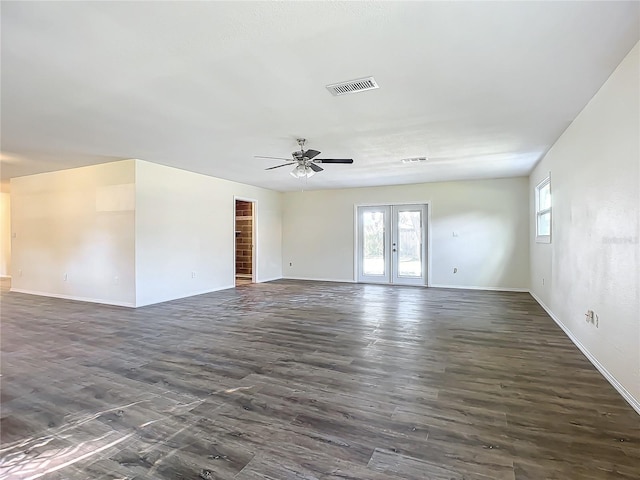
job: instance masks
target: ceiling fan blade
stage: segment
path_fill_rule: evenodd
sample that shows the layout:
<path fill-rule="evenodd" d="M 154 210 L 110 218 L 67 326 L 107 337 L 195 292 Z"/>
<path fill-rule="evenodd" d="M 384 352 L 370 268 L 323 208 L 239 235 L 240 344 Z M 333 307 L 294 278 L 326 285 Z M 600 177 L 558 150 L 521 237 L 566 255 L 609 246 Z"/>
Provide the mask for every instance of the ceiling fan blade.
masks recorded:
<path fill-rule="evenodd" d="M 291 159 L 289 158 L 278 157 L 266 156 L 257 156 L 257 155 L 253 157 L 255 158 L 270 159 L 276 159 L 280 160 L 291 161 Z"/>
<path fill-rule="evenodd" d="M 278 168 L 285 166 L 291 165 L 297 162 L 289 162 L 291 163 L 287 163 L 271 167 L 264 169 L 266 170 L 270 170 Z"/>
<path fill-rule="evenodd" d="M 309 163 L 308 166 L 315 172 L 319 172 L 324 170 L 324 169 L 317 165 L 313 163 Z"/>
<path fill-rule="evenodd" d="M 322 152 L 316 151 L 318 150 L 309 149 L 304 153 L 304 157 L 309 158 L 307 159 L 312 159 L 321 153 Z"/>
<path fill-rule="evenodd" d="M 312 161 L 318 163 L 325 163 L 330 164 L 328 163 L 337 164 L 351 164 L 353 163 L 353 159 L 316 159 Z"/>

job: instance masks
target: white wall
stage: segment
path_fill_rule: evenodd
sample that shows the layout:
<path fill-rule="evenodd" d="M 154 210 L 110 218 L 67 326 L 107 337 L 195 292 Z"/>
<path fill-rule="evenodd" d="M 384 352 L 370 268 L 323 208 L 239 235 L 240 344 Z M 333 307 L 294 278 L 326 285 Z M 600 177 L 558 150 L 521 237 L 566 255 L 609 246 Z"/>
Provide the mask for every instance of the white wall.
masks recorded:
<path fill-rule="evenodd" d="M 11 222 L 14 235 L 12 249 L 12 290 L 22 292 L 130 306 L 135 304 L 134 251 L 134 200 L 135 163 L 133 159 L 105 164 L 11 179 Z"/>
<path fill-rule="evenodd" d="M 11 230 L 10 201 L 10 194 L 7 192 L 0 192 L 0 277 L 11 276 Z"/>
<path fill-rule="evenodd" d="M 537 166 L 530 177 L 529 196 L 531 200 L 531 291 L 564 327 L 573 339 L 640 413 L 640 249 L 639 245 L 640 189 L 640 74 L 640 48 L 637 44 L 600 90 Z M 533 195 L 534 188 L 551 171 L 553 219 L 551 244 L 536 244 L 532 236 L 535 231 Z M 586 310 L 593 310 L 599 317 L 599 328 L 585 322 Z"/>
<path fill-rule="evenodd" d="M 354 281 L 354 204 L 410 203 L 431 202 L 431 285 L 507 289 L 528 289 L 529 271 L 528 179 L 522 178 L 417 184 L 397 186 L 286 193 L 283 200 L 283 275 L 288 278 L 321 279 L 344 281 Z M 459 272 L 453 273 L 454 266 Z"/>
<path fill-rule="evenodd" d="M 233 287 L 235 279 L 234 250 L 235 246 L 235 196 L 256 200 L 256 236 L 256 282 L 281 278 L 282 269 L 281 242 L 281 193 L 138 160 L 136 164 L 136 278 L 137 306 Z"/>

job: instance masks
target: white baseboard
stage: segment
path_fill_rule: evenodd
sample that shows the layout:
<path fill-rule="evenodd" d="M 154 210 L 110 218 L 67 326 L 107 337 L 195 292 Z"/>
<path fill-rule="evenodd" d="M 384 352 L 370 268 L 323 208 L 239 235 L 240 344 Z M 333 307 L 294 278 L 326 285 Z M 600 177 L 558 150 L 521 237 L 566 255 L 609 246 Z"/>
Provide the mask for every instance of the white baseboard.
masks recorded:
<path fill-rule="evenodd" d="M 85 297 L 44 292 L 41 292 L 16 288 L 11 288 L 10 292 L 20 293 L 25 294 L 48 297 L 70 300 L 101 304 L 125 307 L 135 308 L 136 304 L 127 302 L 117 302 L 109 300 Z"/>
<path fill-rule="evenodd" d="M 490 291 L 513 292 L 530 293 L 528 288 L 497 287 L 471 286 L 451 285 L 435 284 L 431 284 L 430 287 L 435 288 L 445 288 L 458 289 L 475 290 Z"/>
<path fill-rule="evenodd" d="M 256 283 L 263 283 L 272 281 L 279 280 L 283 278 L 282 276 L 277 276 L 275 277 L 263 279 L 261 278 L 257 280 L 256 279 Z"/>
<path fill-rule="evenodd" d="M 530 294 L 564 332 L 568 337 L 585 356 L 605 378 L 631 406 L 640 415 L 640 401 L 633 396 L 623 385 L 618 382 L 614 375 L 609 372 L 589 351 L 545 304 L 539 297 L 529 290 Z"/>
<path fill-rule="evenodd" d="M 165 298 L 139 304 L 136 305 L 136 307 L 142 307 L 147 306 L 154 305 L 167 302 L 191 297 L 215 292 L 223 290 L 235 288 L 235 282 L 234 284 L 217 287 L 213 289 L 204 290 L 191 292 L 184 294 L 178 296 Z"/>
<path fill-rule="evenodd" d="M 126 302 L 117 302 L 108 300 L 60 294 L 41 292 L 15 288 L 11 288 L 10 291 L 18 293 L 71 300 L 108 305 L 135 308 L 147 306 L 199 295 L 216 292 L 217 291 L 235 288 L 235 285 L 229 285 L 200 291 L 190 292 L 186 294 L 168 298 L 158 299 L 148 302 L 137 304 Z"/>
<path fill-rule="evenodd" d="M 288 277 L 282 277 L 283 279 L 288 280 L 293 280 L 314 281 L 329 282 L 350 283 L 355 283 L 354 280 L 335 279 L 323 278 L 314 278 L 296 277 L 292 277 L 286 276 Z"/>
<path fill-rule="evenodd" d="M 529 288 L 495 287 L 466 286 L 454 285 L 431 284 L 426 287 L 439 288 L 448 288 L 457 289 L 478 290 L 493 291 L 514 292 L 529 293 Z M 353 280 L 336 279 L 328 278 L 318 278 L 296 277 L 286 276 L 281 279 L 292 280 L 315 281 L 350 283 L 359 283 Z M 383 283 L 376 283 L 376 285 L 388 285 L 392 286 L 395 284 Z M 405 285 L 398 285 L 399 286 L 407 286 Z M 426 286 L 424 285 L 416 285 L 419 286 Z"/>

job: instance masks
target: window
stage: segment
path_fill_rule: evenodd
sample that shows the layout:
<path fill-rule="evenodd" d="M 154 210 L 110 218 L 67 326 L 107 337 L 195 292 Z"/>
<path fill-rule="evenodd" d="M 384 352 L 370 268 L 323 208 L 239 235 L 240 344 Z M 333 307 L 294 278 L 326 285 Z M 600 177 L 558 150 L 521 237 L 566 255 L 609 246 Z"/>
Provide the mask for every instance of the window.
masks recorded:
<path fill-rule="evenodd" d="M 536 219 L 536 242 L 543 243 L 551 243 L 551 200 L 550 177 L 546 177 L 536 188 L 535 193 Z"/>

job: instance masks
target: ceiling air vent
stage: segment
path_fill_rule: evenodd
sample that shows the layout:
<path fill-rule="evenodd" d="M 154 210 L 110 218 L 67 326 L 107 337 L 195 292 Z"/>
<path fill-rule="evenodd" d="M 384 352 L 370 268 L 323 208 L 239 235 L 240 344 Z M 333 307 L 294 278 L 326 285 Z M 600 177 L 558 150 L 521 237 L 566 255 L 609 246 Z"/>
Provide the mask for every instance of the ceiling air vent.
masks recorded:
<path fill-rule="evenodd" d="M 414 163 L 412 164 L 426 162 L 428 158 L 424 157 L 414 157 L 412 158 L 406 158 L 401 160 L 401 162 L 406 164 L 409 163 Z"/>
<path fill-rule="evenodd" d="M 360 92 L 380 88 L 373 77 L 364 78 L 328 85 L 326 87 L 332 95 L 336 96 Z"/>

